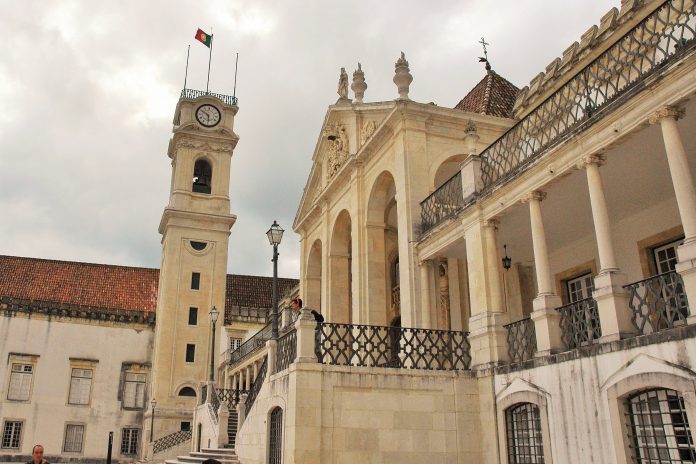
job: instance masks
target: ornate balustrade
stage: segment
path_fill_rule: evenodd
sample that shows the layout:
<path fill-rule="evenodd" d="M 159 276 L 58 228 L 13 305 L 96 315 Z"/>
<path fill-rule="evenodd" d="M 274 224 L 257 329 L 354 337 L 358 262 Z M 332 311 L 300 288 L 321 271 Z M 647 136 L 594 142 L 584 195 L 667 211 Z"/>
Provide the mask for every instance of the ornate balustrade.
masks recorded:
<path fill-rule="evenodd" d="M 216 388 L 216 392 L 220 402 L 226 404 L 229 409 L 234 409 L 240 401 L 242 394 L 246 394 L 249 392 L 245 390 L 235 389 Z"/>
<path fill-rule="evenodd" d="M 624 286 L 629 295 L 629 304 L 632 314 L 632 322 L 640 334 L 648 334 L 686 324 L 686 320 L 690 313 L 688 303 L 687 296 L 685 292 L 681 275 L 675 272 L 668 272 Z"/>
<path fill-rule="evenodd" d="M 267 321 L 268 310 L 266 308 L 262 308 L 239 306 L 233 306 L 225 310 L 225 318 L 226 324 L 230 324 L 233 322 L 249 322 L 266 323 Z"/>
<path fill-rule="evenodd" d="M 481 153 L 482 195 L 517 176 L 550 149 L 585 129 L 607 115 L 633 94 L 640 91 L 677 62 L 696 51 L 696 13 L 693 0 L 668 0 L 661 5 L 513 126 Z M 422 232 L 425 232 L 462 208 L 461 187 L 452 186 L 453 178 L 446 182 L 421 203 Z M 455 197 L 459 187 L 459 198 Z"/>
<path fill-rule="evenodd" d="M 565 346 L 568 350 L 595 343 L 601 336 L 601 329 L 599 316 L 596 301 L 592 298 L 587 298 L 556 308 L 560 313 L 561 339 Z"/>
<path fill-rule="evenodd" d="M 229 362 L 230 366 L 236 364 L 251 354 L 264 347 L 266 342 L 272 338 L 272 328 L 270 322 L 236 349 L 230 353 Z"/>
<path fill-rule="evenodd" d="M 230 105 L 237 105 L 238 99 L 234 96 L 230 96 L 222 94 L 215 93 L 207 91 L 203 91 L 191 89 L 183 89 L 180 96 L 180 99 L 195 99 L 202 96 L 210 96 L 215 97 L 219 99 L 224 103 Z"/>
<path fill-rule="evenodd" d="M 245 411 L 247 415 L 251 409 L 260 390 L 265 380 L 266 375 L 267 371 L 267 365 L 268 357 L 266 357 L 263 362 L 259 370 L 257 375 L 252 384 L 247 397 L 245 405 Z"/>
<path fill-rule="evenodd" d="M 503 326 L 507 329 L 508 355 L 512 363 L 522 362 L 533 358 L 537 350 L 535 327 L 534 323 L 529 317 Z"/>
<path fill-rule="evenodd" d="M 297 356 L 297 334 L 295 329 L 293 328 L 278 338 L 276 347 L 275 372 L 280 372 L 288 368 L 295 360 Z"/>
<path fill-rule="evenodd" d="M 318 341 L 317 356 L 321 363 L 335 365 L 386 367 L 414 369 L 441 370 L 468 370 L 471 362 L 470 347 L 467 332 L 350 324 L 323 323 L 318 326 L 317 343 Z"/>
<path fill-rule="evenodd" d="M 160 438 L 154 441 L 153 446 L 153 454 L 156 454 L 171 448 L 188 441 L 192 440 L 192 431 L 178 431 Z"/>
<path fill-rule="evenodd" d="M 218 415 L 218 411 L 220 407 L 220 401 L 217 394 L 217 389 L 213 387 L 210 391 L 211 395 L 210 405 L 212 409 L 213 415 L 215 417 L 216 421 L 216 423 L 219 418 Z"/>

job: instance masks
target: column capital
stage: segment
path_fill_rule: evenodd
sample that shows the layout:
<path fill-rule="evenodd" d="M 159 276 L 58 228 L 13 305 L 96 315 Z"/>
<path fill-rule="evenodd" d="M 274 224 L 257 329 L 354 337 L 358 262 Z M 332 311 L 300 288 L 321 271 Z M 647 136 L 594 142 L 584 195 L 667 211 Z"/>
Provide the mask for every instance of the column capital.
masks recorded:
<path fill-rule="evenodd" d="M 664 119 L 670 118 L 676 120 L 677 120 L 685 116 L 685 109 L 672 106 L 667 106 L 660 109 L 653 113 L 648 119 L 650 124 L 656 124 L 660 122 Z"/>
<path fill-rule="evenodd" d="M 490 227 L 494 229 L 497 229 L 500 223 L 501 222 L 497 219 L 495 218 L 491 218 L 489 219 L 484 221 L 484 227 Z"/>
<path fill-rule="evenodd" d="M 601 166 L 606 163 L 606 158 L 605 154 L 600 152 L 582 157 L 577 163 L 576 166 L 578 169 L 582 169 L 586 168 L 591 165 Z"/>
<path fill-rule="evenodd" d="M 547 193 L 539 190 L 535 190 L 523 196 L 521 202 L 526 203 L 533 201 L 542 201 L 546 198 L 547 194 Z"/>

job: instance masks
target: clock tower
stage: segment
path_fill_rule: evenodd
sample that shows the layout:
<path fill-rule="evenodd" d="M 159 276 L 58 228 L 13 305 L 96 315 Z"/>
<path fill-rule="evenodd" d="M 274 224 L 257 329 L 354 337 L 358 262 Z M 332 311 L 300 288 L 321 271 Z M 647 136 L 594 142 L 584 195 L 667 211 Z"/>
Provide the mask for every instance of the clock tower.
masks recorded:
<path fill-rule="evenodd" d="M 220 347 L 227 345 L 221 338 L 224 317 L 229 233 L 237 217 L 230 212 L 229 186 L 231 158 L 238 139 L 234 131 L 234 119 L 239 107 L 234 97 L 184 89 L 175 110 L 173 134 L 168 151 L 172 167 L 169 203 L 164 210 L 159 227 L 162 238 L 162 253 L 158 292 L 151 390 L 150 398 L 156 400 L 154 439 L 179 430 L 182 422 L 190 421 L 199 392 L 199 384 L 210 378 L 211 332 L 210 308 L 216 307 L 220 315 L 216 328 L 215 365 L 219 363 Z"/>

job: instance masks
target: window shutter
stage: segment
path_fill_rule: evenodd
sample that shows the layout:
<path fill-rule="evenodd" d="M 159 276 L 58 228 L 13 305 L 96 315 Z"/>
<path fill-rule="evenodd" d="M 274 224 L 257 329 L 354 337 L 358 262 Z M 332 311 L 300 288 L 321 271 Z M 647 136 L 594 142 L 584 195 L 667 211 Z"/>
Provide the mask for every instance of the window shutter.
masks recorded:
<path fill-rule="evenodd" d="M 29 399 L 32 377 L 32 365 L 27 365 L 13 364 L 12 369 L 10 383 L 8 393 L 8 399 L 11 400 L 25 401 Z"/>

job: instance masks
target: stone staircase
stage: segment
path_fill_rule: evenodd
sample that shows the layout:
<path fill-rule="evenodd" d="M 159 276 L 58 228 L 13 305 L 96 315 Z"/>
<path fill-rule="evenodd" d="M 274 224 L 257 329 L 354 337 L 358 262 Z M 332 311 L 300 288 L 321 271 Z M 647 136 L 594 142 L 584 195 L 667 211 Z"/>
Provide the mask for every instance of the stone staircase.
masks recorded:
<path fill-rule="evenodd" d="M 228 440 L 228 444 L 224 447 L 234 449 L 236 442 L 236 437 L 238 425 L 238 417 L 236 409 L 233 408 L 229 410 L 228 425 L 227 432 Z"/>
<path fill-rule="evenodd" d="M 201 464 L 208 459 L 214 459 L 224 464 L 241 464 L 236 454 L 233 449 L 216 449 L 202 448 L 200 452 L 192 452 L 185 456 L 178 456 L 176 460 L 166 460 L 165 464 Z"/>

